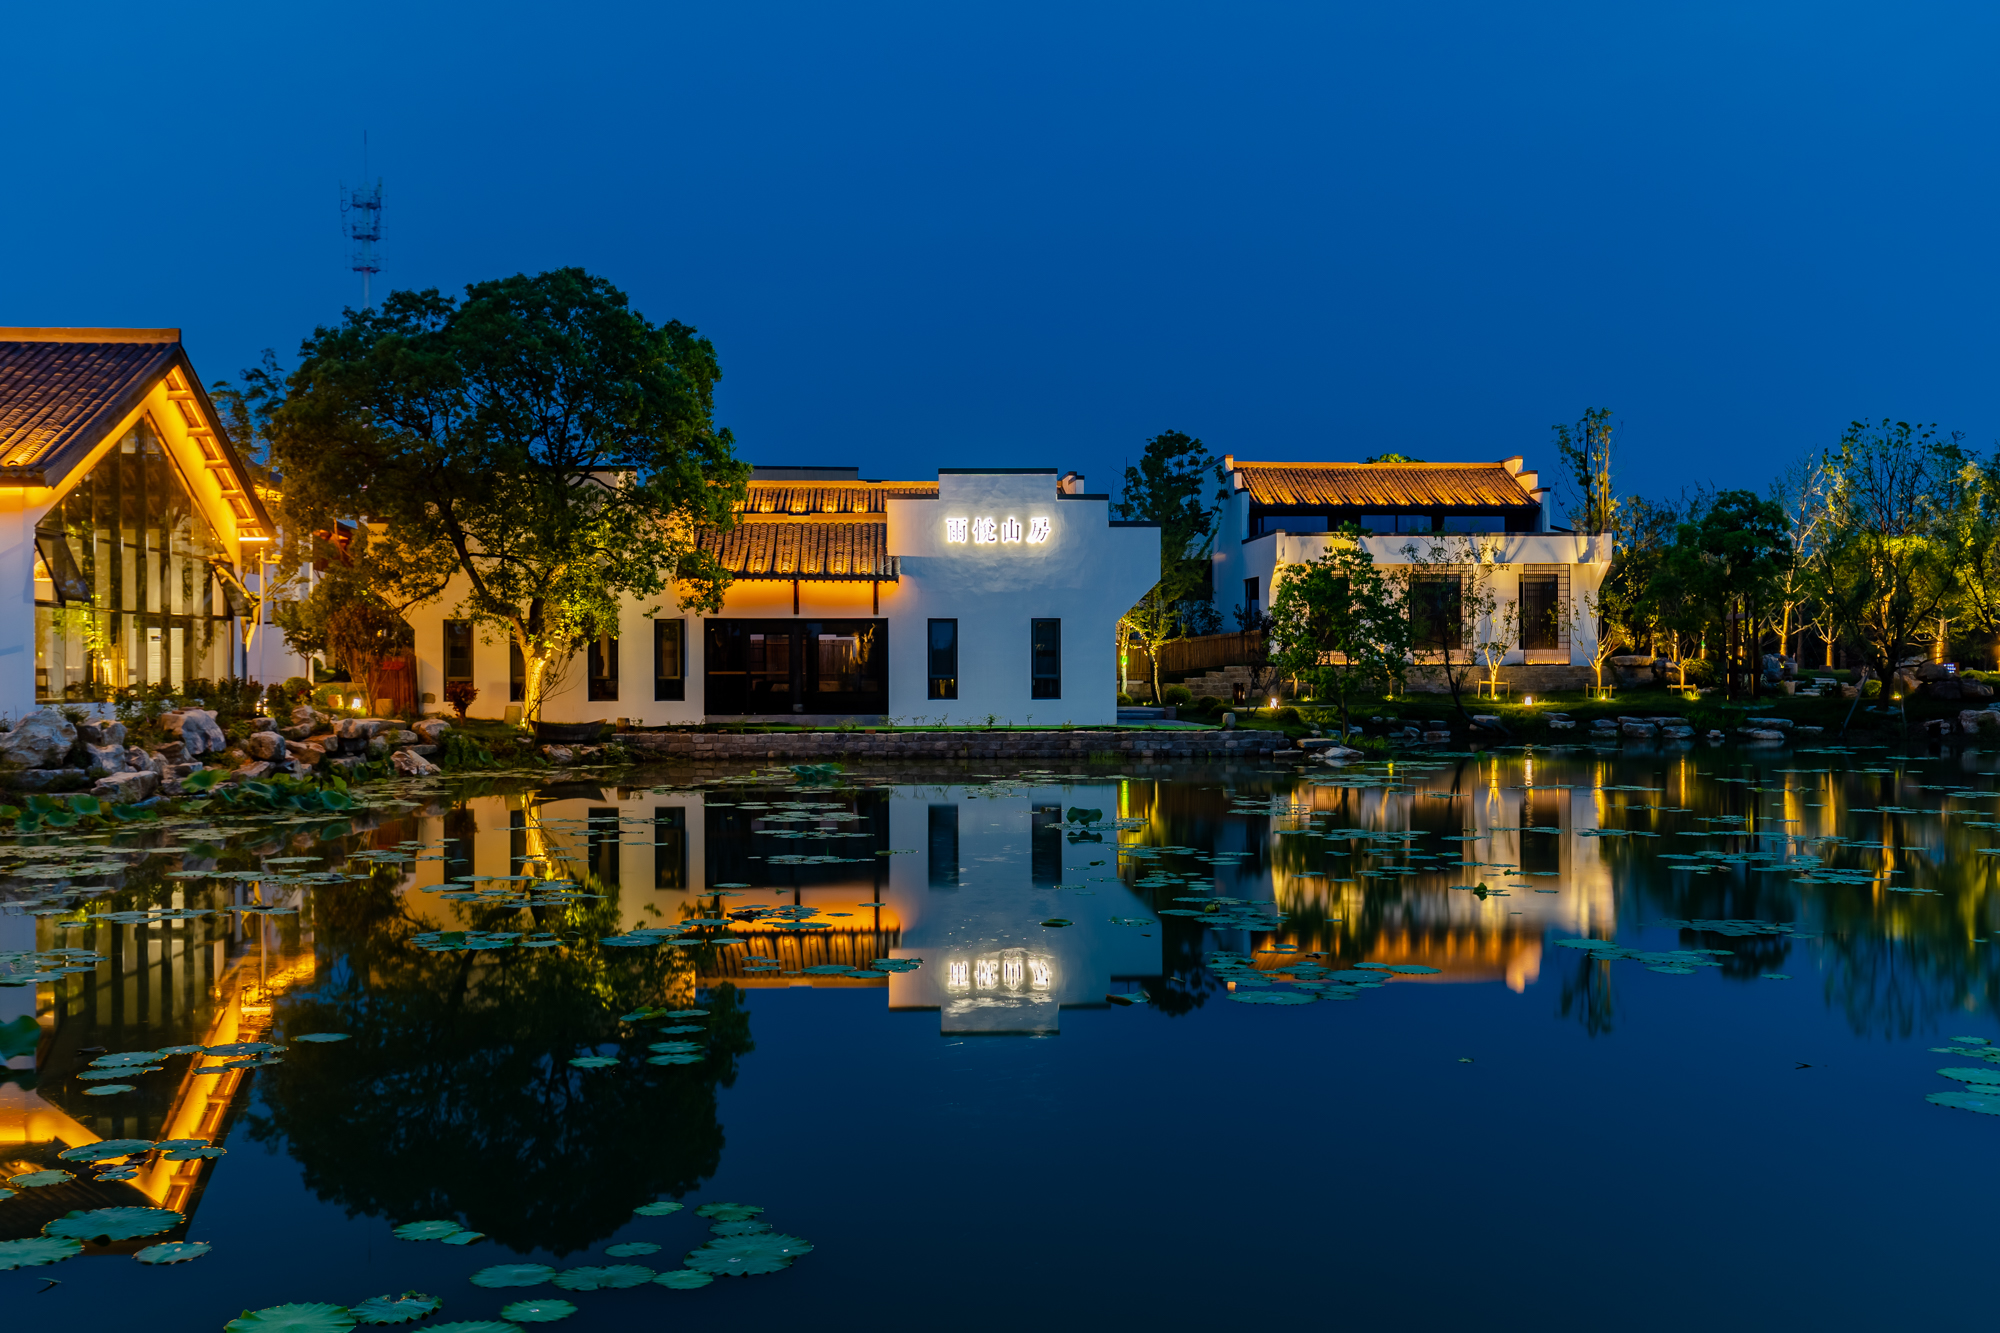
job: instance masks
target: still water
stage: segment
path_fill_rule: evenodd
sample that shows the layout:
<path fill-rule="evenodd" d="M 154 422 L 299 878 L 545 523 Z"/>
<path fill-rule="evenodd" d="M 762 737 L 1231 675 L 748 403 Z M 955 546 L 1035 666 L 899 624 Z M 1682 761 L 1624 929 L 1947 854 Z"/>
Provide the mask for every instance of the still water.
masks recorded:
<path fill-rule="evenodd" d="M 1217 766 L 1142 777 L 1109 773 L 688 779 L 663 772 L 605 773 L 602 782 L 419 784 L 341 823 L 216 815 L 118 838 L 26 837 L 8 842 L 0 1018 L 11 1058 L 0 1098 L 5 1177 L 70 1172 L 0 1200 L 0 1241 L 96 1208 L 173 1209 L 166 1228 L 0 1275 L 8 1328 L 215 1330 L 244 1310 L 420 1293 L 443 1299 L 423 1325 L 561 1316 L 564 1329 L 920 1325 L 959 1330 L 1395 1319 L 1403 1327 L 1539 1328 L 1580 1317 L 1613 1328 L 1899 1328 L 1985 1310 L 2000 1118 L 1927 1099 L 1979 1101 L 2000 973 L 1990 857 L 2000 831 L 1992 757 L 1726 751 L 1463 756 L 1299 774 Z M 767 1274 L 661 1286 L 700 1246 L 786 1236 Z M 224 1147 L 94 1164 L 58 1155 L 111 1138 Z M 212 1247 L 190 1262 L 146 1265 L 135 1253 L 179 1241 Z"/>

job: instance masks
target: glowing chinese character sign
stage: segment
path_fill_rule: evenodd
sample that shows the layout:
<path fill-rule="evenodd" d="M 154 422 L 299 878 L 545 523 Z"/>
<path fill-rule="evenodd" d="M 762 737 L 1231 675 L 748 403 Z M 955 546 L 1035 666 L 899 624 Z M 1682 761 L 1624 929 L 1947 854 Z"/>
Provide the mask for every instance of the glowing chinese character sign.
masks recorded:
<path fill-rule="evenodd" d="M 1003 518 L 981 517 L 946 517 L 944 521 L 944 540 L 950 544 L 970 543 L 979 545 L 1000 544 L 1044 544 L 1052 536 L 1052 520 L 1048 517 L 1031 517 L 1024 526 L 1019 518 L 1011 515 Z"/>
<path fill-rule="evenodd" d="M 1051 530 L 1051 520 L 1045 516 L 1030 519 L 1027 540 L 1030 544 L 1037 544 L 1047 540 Z"/>
<path fill-rule="evenodd" d="M 1023 526 L 1017 518 L 1010 516 L 1001 522 L 999 533 L 999 540 L 1004 543 L 1017 543 L 1022 540 Z"/>
<path fill-rule="evenodd" d="M 950 517 L 945 520 L 945 540 L 949 543 L 966 543 L 968 534 L 968 519 L 964 517 Z"/>
<path fill-rule="evenodd" d="M 978 517 L 971 522 L 973 544 L 992 544 L 998 541 L 996 520 L 990 517 Z"/>

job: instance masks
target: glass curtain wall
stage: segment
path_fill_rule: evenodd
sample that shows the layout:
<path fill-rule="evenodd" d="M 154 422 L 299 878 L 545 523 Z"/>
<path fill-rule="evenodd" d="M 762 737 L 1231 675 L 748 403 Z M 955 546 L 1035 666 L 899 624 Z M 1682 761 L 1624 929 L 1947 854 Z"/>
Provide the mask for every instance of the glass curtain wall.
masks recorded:
<path fill-rule="evenodd" d="M 102 699 L 133 685 L 185 688 L 189 681 L 222 679 L 234 674 L 233 612 L 240 600 L 214 571 L 228 560 L 216 533 L 195 503 L 149 423 L 142 420 L 36 525 L 36 687 L 38 702 L 53 703 Z"/>

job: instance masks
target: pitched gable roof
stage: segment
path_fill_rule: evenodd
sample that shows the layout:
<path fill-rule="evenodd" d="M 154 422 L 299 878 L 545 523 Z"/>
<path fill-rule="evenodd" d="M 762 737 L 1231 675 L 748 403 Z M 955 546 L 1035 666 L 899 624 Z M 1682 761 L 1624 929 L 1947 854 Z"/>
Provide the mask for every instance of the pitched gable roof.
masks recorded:
<path fill-rule="evenodd" d="M 1539 502 L 1504 463 L 1261 463 L 1237 461 L 1234 467 L 1255 504 L 1274 506 L 1316 506 L 1394 509 L 1444 507 L 1536 507 Z"/>
<path fill-rule="evenodd" d="M 66 472 L 61 463 L 67 454 L 85 455 L 143 399 L 156 379 L 174 362 L 180 350 L 178 329 L 117 330 L 0 328 L 0 468 Z"/>
<path fill-rule="evenodd" d="M 217 415 L 187 357 L 178 329 L 30 328 L 0 327 L 0 486 L 59 487 L 153 391 L 163 378 L 191 435 L 199 436 L 210 468 L 224 469 L 231 482 L 222 488 L 238 519 L 271 531 L 271 522 L 247 470 L 222 429 Z"/>

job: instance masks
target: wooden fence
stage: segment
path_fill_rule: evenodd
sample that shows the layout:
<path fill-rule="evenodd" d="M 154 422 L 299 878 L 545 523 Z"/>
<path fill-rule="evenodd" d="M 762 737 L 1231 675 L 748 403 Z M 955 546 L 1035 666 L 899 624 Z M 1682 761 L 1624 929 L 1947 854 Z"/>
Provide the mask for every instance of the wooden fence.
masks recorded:
<path fill-rule="evenodd" d="M 1264 635 L 1258 631 L 1192 637 L 1164 644 L 1160 652 L 1160 666 L 1163 680 L 1176 680 L 1189 675 L 1236 665 L 1253 665 L 1264 661 Z M 1153 667 L 1151 655 L 1143 645 L 1135 641 L 1128 645 L 1128 661 L 1125 670 L 1131 681 L 1151 681 Z"/>

